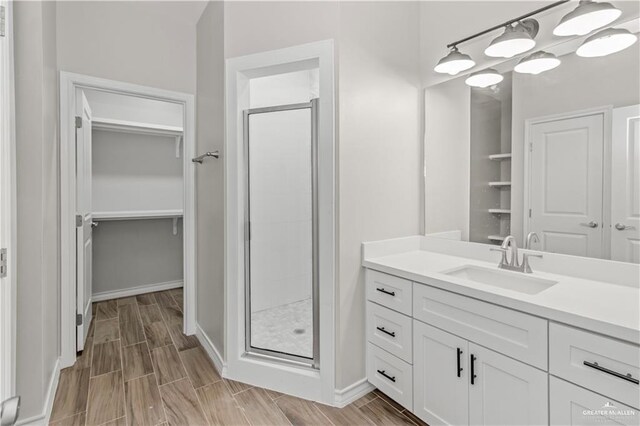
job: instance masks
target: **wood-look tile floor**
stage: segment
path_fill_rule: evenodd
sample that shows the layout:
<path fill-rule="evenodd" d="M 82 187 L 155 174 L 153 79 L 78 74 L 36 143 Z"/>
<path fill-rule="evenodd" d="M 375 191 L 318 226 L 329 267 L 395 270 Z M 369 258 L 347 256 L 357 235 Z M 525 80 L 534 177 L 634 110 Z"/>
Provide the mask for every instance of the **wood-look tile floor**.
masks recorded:
<path fill-rule="evenodd" d="M 182 289 L 177 289 L 96 303 L 94 307 L 94 315 L 85 349 L 74 365 L 61 371 L 50 420 L 50 425 L 107 425 L 111 426 L 140 425 L 378 425 L 425 425 L 421 421 L 377 390 L 340 409 L 296 398 L 276 392 L 221 378 L 195 336 L 187 336 L 182 333 Z"/>

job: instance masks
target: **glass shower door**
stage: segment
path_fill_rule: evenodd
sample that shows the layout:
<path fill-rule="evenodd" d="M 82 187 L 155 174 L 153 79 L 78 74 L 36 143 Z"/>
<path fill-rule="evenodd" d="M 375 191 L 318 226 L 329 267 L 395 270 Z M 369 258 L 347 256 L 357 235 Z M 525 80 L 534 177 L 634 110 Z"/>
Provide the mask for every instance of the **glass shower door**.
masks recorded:
<path fill-rule="evenodd" d="M 316 199 L 316 100 L 306 103 L 245 110 L 244 120 L 246 187 L 245 213 L 246 231 L 245 246 L 246 352 L 274 356 L 318 367 L 318 295 Z"/>

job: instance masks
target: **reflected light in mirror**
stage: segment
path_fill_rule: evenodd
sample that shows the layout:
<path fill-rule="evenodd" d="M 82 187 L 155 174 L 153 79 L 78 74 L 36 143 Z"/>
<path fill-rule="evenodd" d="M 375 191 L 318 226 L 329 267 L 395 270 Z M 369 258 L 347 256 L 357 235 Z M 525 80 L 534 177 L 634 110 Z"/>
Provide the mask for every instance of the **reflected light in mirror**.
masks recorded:
<path fill-rule="evenodd" d="M 465 80 L 465 83 L 470 86 L 473 87 L 485 88 L 501 82 L 505 78 L 494 69 L 487 69 L 485 70 L 479 71 L 472 74 Z"/>
<path fill-rule="evenodd" d="M 448 55 L 442 58 L 435 67 L 433 71 L 440 73 L 452 75 L 456 75 L 460 72 L 467 70 L 475 66 L 475 63 L 469 55 L 462 53 L 454 46 L 451 50 Z"/>
<path fill-rule="evenodd" d="M 561 62 L 554 54 L 542 51 L 538 51 L 525 57 L 515 66 L 514 71 L 520 73 L 536 75 L 555 68 L 559 66 Z"/>
<path fill-rule="evenodd" d="M 581 46 L 577 49 L 576 54 L 582 57 L 600 57 L 609 55 L 623 50 L 633 45 L 637 40 L 637 36 L 625 29 L 608 28 L 597 33 L 587 38 Z"/>
<path fill-rule="evenodd" d="M 553 31 L 553 35 L 561 36 L 585 35 L 597 29 L 609 24 L 618 18 L 622 12 L 609 3 L 603 2 L 596 2 L 589 0 L 581 0 L 578 7 L 563 17 L 560 22 Z"/>

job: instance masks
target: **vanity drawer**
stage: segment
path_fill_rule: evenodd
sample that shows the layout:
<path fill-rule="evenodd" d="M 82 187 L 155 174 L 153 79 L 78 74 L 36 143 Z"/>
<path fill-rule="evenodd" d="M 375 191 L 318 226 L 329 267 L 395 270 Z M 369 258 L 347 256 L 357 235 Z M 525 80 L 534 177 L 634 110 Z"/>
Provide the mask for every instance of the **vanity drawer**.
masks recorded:
<path fill-rule="evenodd" d="M 412 306 L 411 302 L 412 296 L 412 282 L 401 278 L 368 269 L 366 271 L 366 291 L 367 299 L 394 310 L 410 316 Z"/>
<path fill-rule="evenodd" d="M 638 426 L 640 413 L 632 408 L 603 396 L 558 378 L 550 376 L 549 380 L 550 390 L 550 426 L 584 426 L 588 425 L 595 426 Z"/>
<path fill-rule="evenodd" d="M 551 323 L 549 334 L 549 367 L 550 373 L 606 396 L 636 408 L 640 408 L 640 387 L 637 382 L 640 375 L 640 350 L 638 346 L 555 323 Z M 631 377 L 626 376 L 631 373 Z"/>
<path fill-rule="evenodd" d="M 367 302 L 367 337 L 368 341 L 374 344 L 409 363 L 412 363 L 412 319 L 409 317 L 376 304 L 372 302 Z"/>
<path fill-rule="evenodd" d="M 367 343 L 367 380 L 385 394 L 406 408 L 412 411 L 412 406 L 413 396 L 412 392 L 413 386 L 413 369 L 411 365 L 392 355 L 371 343 Z"/>
<path fill-rule="evenodd" d="M 464 296 L 438 289 L 422 284 L 414 283 L 413 298 L 413 312 L 414 318 L 499 352 L 536 367 L 547 370 L 547 333 L 548 321 L 543 319 Z"/>

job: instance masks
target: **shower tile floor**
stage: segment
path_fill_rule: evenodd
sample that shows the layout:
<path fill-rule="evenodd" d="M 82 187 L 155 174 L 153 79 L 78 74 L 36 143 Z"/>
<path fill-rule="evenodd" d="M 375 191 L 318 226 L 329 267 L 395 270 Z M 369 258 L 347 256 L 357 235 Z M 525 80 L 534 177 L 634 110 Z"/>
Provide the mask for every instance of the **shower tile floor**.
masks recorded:
<path fill-rule="evenodd" d="M 312 321 L 313 315 L 311 298 L 275 307 L 252 313 L 251 330 L 253 347 L 272 350 L 312 358 L 313 356 L 313 334 Z"/>

